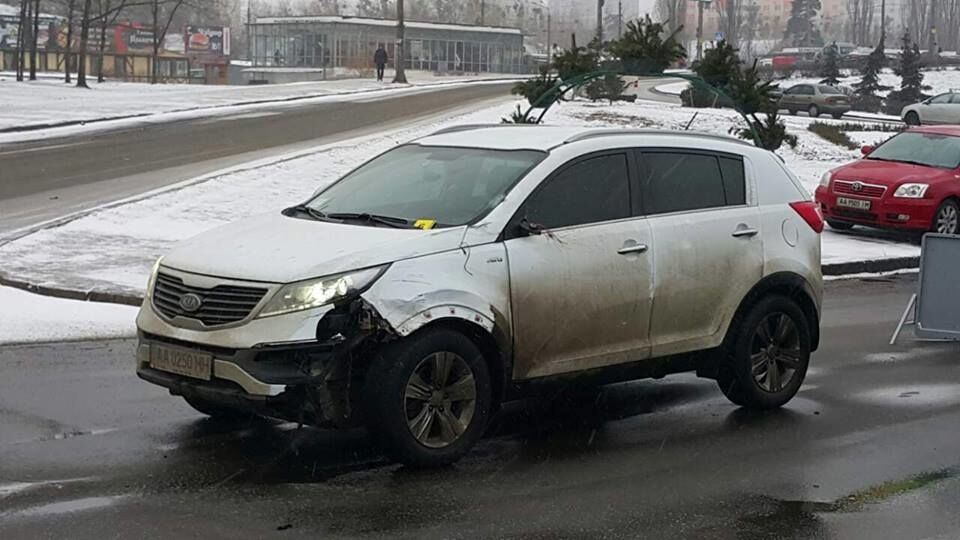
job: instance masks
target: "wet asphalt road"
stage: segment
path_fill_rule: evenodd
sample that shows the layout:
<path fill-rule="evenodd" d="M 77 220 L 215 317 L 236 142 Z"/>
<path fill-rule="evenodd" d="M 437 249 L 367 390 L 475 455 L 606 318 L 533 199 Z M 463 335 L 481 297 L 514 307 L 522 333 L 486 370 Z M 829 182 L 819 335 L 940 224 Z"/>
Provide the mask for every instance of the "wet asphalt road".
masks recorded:
<path fill-rule="evenodd" d="M 712 382 L 686 375 L 622 385 L 511 406 L 476 450 L 455 468 L 420 473 L 388 463 L 370 447 L 363 432 L 333 433 L 264 421 L 239 426 L 211 421 L 133 376 L 132 341 L 0 347 L 0 538 L 329 538 L 354 537 L 459 538 L 694 538 L 700 539 L 821 538 L 960 538 L 957 479 L 856 511 L 832 505 L 872 486 L 930 471 L 952 471 L 960 462 L 960 348 L 953 344 L 886 343 L 915 282 L 909 277 L 832 283 L 828 284 L 823 342 L 801 394 L 783 411 L 755 415 L 728 404 Z"/>

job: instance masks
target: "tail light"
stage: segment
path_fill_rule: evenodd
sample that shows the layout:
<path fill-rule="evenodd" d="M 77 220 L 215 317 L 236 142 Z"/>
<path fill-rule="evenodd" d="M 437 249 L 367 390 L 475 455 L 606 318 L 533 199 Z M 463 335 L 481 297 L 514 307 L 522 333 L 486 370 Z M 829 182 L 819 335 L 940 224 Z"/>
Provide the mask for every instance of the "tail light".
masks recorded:
<path fill-rule="evenodd" d="M 824 226 L 824 219 L 821 210 L 815 201 L 802 201 L 790 203 L 791 208 L 798 213 L 808 225 L 818 234 L 822 233 Z"/>

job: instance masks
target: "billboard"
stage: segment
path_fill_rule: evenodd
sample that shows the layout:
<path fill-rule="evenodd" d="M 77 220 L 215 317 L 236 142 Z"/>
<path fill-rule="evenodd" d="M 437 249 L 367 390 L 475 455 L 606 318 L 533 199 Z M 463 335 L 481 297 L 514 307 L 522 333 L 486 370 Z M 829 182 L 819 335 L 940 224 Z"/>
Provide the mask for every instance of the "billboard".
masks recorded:
<path fill-rule="evenodd" d="M 187 54 L 191 54 L 207 56 L 228 56 L 230 53 L 230 30 L 228 27 L 214 26 L 204 26 L 188 25 L 185 29 L 184 36 L 185 50 Z"/>
<path fill-rule="evenodd" d="M 60 44 L 60 33 L 59 22 L 56 18 L 42 15 L 39 19 L 38 37 L 37 44 L 39 50 L 52 50 L 57 49 Z M 16 48 L 18 31 L 19 16 L 0 16 L 0 48 L 12 49 Z M 25 30 L 26 38 L 29 42 L 33 30 L 32 23 Z"/>

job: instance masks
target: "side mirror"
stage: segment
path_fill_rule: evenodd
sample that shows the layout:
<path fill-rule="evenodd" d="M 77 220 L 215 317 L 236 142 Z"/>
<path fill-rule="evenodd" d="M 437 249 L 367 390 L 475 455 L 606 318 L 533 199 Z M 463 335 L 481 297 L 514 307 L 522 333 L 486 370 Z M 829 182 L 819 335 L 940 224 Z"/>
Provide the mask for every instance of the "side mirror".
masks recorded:
<path fill-rule="evenodd" d="M 531 223 L 527 218 L 524 218 L 519 222 L 518 227 L 522 236 L 534 236 L 541 235 L 544 230 L 543 226 L 535 223 Z"/>
<path fill-rule="evenodd" d="M 868 145 L 866 145 L 861 148 L 861 155 L 866 156 L 873 152 L 874 148 L 875 147 Z"/>

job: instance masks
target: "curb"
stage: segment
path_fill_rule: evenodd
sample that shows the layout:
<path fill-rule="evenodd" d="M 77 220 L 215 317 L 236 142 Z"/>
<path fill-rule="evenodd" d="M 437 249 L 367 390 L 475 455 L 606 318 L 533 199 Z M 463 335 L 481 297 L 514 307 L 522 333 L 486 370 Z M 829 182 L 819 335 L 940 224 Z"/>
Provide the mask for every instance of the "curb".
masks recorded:
<path fill-rule="evenodd" d="M 33 284 L 29 282 L 12 278 L 0 273 L 0 286 L 5 286 L 22 290 L 32 293 L 55 298 L 140 307 L 143 303 L 145 298 L 141 295 L 95 291 L 84 291 Z M 854 276 L 859 274 L 891 272 L 893 271 L 919 269 L 920 257 L 904 257 L 882 260 L 849 262 L 823 265 L 822 270 L 824 277 Z"/>
<path fill-rule="evenodd" d="M 906 257 L 878 260 L 849 262 L 823 265 L 823 275 L 832 277 L 856 274 L 889 272 L 894 271 L 912 269 L 919 269 L 920 261 L 920 256 L 915 257 Z"/>

